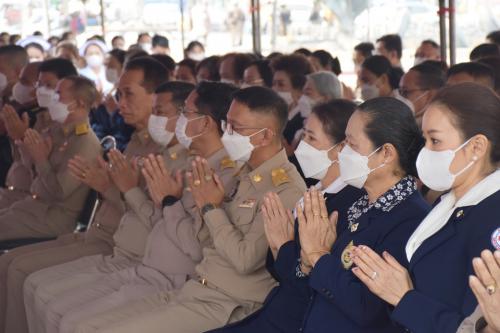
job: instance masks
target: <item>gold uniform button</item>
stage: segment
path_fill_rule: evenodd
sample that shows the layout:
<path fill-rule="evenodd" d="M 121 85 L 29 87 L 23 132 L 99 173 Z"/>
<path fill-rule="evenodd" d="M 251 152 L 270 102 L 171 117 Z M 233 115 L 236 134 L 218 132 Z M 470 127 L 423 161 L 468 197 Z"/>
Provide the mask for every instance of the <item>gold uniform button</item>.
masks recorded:
<path fill-rule="evenodd" d="M 459 218 L 463 216 L 464 214 L 463 210 L 459 210 L 456 214 L 456 218 Z"/>
<path fill-rule="evenodd" d="M 175 153 L 171 153 L 170 156 L 170 158 L 173 160 L 177 160 L 178 156 L 177 153 L 173 152 Z"/>
<path fill-rule="evenodd" d="M 262 176 L 259 174 L 255 174 L 252 178 L 253 181 L 257 183 L 261 182 L 262 180 Z"/>
<path fill-rule="evenodd" d="M 36 195 L 38 194 L 32 194 L 32 198 L 35 200 L 36 200 L 38 196 Z"/>

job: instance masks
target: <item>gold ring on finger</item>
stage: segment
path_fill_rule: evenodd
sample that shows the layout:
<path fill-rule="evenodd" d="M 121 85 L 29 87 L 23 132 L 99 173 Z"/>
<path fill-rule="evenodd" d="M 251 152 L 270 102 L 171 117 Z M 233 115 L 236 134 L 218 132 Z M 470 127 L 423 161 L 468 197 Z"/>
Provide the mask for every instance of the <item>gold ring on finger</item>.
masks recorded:
<path fill-rule="evenodd" d="M 378 273 L 375 271 L 374 271 L 371 276 L 371 279 L 374 280 L 378 277 Z"/>
<path fill-rule="evenodd" d="M 200 186 L 201 182 L 199 179 L 195 179 L 197 180 L 194 180 L 193 185 L 196 187 Z"/>
<path fill-rule="evenodd" d="M 210 175 L 205 175 L 204 179 L 208 182 L 211 181 L 212 181 L 213 177 Z"/>
<path fill-rule="evenodd" d="M 489 295 L 493 295 L 496 291 L 496 284 L 492 284 L 487 286 L 486 285 L 486 289 Z"/>
<path fill-rule="evenodd" d="M 86 178 L 86 174 L 84 171 L 81 176 L 82 178 Z"/>

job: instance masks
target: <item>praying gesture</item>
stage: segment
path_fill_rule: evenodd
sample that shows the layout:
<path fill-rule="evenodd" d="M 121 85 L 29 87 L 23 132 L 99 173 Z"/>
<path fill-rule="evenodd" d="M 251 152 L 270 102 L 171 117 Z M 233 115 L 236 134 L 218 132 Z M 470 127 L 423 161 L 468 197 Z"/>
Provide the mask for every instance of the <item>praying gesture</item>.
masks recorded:
<path fill-rule="evenodd" d="M 338 213 L 334 211 L 329 218 L 324 198 L 322 192 L 312 188 L 304 194 L 304 207 L 298 203 L 296 206 L 297 215 L 299 226 L 299 232 L 301 248 L 306 257 L 301 260 L 309 263 L 313 267 L 320 258 L 325 254 L 329 254 L 331 249 L 337 238 L 336 225 L 337 227 Z"/>
<path fill-rule="evenodd" d="M 161 155 L 155 156 L 151 154 L 148 157 L 144 158 L 144 164 L 142 169 L 142 173 L 146 181 L 147 187 L 153 201 L 157 206 L 161 206 L 163 199 L 167 196 L 173 196 L 179 199 L 182 197 L 183 189 L 183 184 L 182 173 L 179 169 L 174 175 L 169 171 L 165 165 L 164 159 Z"/>

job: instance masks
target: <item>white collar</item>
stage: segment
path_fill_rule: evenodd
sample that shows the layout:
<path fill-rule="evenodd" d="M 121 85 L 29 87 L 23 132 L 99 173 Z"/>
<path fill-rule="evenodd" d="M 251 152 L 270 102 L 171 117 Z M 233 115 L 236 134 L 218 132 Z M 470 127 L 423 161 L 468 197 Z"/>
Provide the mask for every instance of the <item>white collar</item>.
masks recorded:
<path fill-rule="evenodd" d="M 323 190 L 322 191 L 323 194 L 327 193 L 328 194 L 334 194 L 338 193 L 348 185 L 346 183 L 342 181 L 340 177 L 337 177 L 337 179 L 331 183 L 328 187 Z M 322 187 L 321 181 L 316 184 L 316 188 L 319 189 Z"/>
<path fill-rule="evenodd" d="M 500 170 L 497 170 L 486 177 L 468 191 L 462 198 L 457 201 L 453 192 L 448 193 L 442 196 L 440 201 L 425 218 L 420 224 L 407 242 L 406 252 L 409 262 L 414 254 L 424 241 L 434 235 L 446 225 L 453 212 L 457 207 L 472 206 L 476 205 L 493 194 L 500 190 Z"/>

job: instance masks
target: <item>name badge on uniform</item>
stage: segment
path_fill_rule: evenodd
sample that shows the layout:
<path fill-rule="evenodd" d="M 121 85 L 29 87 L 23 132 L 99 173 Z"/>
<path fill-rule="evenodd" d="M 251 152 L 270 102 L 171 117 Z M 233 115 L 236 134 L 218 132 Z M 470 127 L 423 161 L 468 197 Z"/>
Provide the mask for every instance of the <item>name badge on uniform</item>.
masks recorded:
<path fill-rule="evenodd" d="M 245 200 L 237 207 L 242 208 L 253 208 L 256 202 L 256 199 L 248 199 L 246 200 Z"/>
<path fill-rule="evenodd" d="M 349 269 L 351 268 L 353 264 L 352 255 L 352 251 L 354 247 L 354 243 L 352 240 L 346 247 L 343 251 L 341 255 L 341 259 L 344 269 L 348 270 Z"/>
<path fill-rule="evenodd" d="M 500 228 L 498 228 L 492 233 L 491 240 L 493 246 L 496 250 L 500 250 Z"/>

